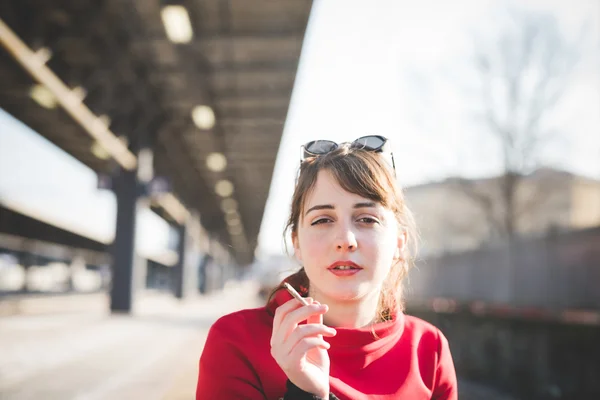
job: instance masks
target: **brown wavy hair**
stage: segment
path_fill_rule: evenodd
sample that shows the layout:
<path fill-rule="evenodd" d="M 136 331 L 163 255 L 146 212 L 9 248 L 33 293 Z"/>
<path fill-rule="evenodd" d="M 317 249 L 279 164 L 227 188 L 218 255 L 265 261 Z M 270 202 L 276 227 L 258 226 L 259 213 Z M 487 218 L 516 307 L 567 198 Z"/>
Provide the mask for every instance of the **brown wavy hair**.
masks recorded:
<path fill-rule="evenodd" d="M 377 312 L 379 321 L 390 319 L 394 312 L 404 310 L 403 291 L 403 281 L 414 262 L 417 246 L 417 232 L 412 214 L 406 205 L 403 193 L 395 178 L 394 173 L 382 154 L 342 145 L 333 151 L 324 155 L 307 159 L 302 162 L 292 200 L 290 215 L 283 236 L 290 232 L 293 239 L 297 236 L 298 225 L 308 197 L 314 189 L 318 174 L 322 170 L 330 172 L 339 185 L 346 191 L 379 203 L 394 213 L 401 231 L 407 233 L 407 244 L 399 261 L 393 265 L 381 291 Z M 307 295 L 310 287 L 309 279 L 303 268 L 283 280 L 292 285 L 303 295 Z M 284 289 L 282 284 L 273 290 L 269 298 L 269 302 L 278 290 Z"/>

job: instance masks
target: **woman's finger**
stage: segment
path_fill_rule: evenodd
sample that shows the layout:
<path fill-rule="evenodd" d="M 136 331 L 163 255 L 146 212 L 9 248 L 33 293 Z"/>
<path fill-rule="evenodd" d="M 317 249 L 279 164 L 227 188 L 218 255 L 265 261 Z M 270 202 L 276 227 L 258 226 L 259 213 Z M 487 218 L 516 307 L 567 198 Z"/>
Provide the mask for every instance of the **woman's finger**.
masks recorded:
<path fill-rule="evenodd" d="M 307 306 L 303 306 L 288 313 L 281 322 L 274 338 L 275 341 L 284 342 L 287 338 L 298 325 L 299 323 L 308 319 L 312 314 L 322 314 L 326 312 L 328 307 L 316 304 L 312 304 Z"/>
<path fill-rule="evenodd" d="M 323 324 L 323 313 L 318 313 L 320 314 L 314 314 L 310 316 L 307 320 L 307 323 L 312 324 Z M 318 301 L 314 301 L 314 303 L 312 304 L 321 305 Z"/>
<path fill-rule="evenodd" d="M 280 306 L 275 310 L 274 320 L 273 322 L 274 326 L 278 326 L 281 322 L 283 318 L 290 312 L 303 306 L 304 305 L 297 300 L 298 299 L 292 298 Z M 313 302 L 312 298 L 308 298 L 306 299 L 309 304 Z"/>
<path fill-rule="evenodd" d="M 285 355 L 290 353 L 295 346 L 303 339 L 307 337 L 318 337 L 322 338 L 323 336 L 332 337 L 336 335 L 336 330 L 330 327 L 320 324 L 307 324 L 303 325 L 298 325 L 283 344 L 281 348 L 281 353 Z"/>
<path fill-rule="evenodd" d="M 297 345 L 293 348 L 288 357 L 291 360 L 298 360 L 305 356 L 309 351 L 315 348 L 320 348 L 326 350 L 330 349 L 330 344 L 320 337 L 306 337 L 297 343 Z"/>
<path fill-rule="evenodd" d="M 283 304 L 276 309 L 273 322 L 273 326 L 270 345 L 271 344 L 272 347 L 275 336 L 280 329 L 281 322 L 286 315 L 290 312 L 304 306 L 297 299 L 293 298 L 292 299 Z M 310 305 L 314 301 L 310 298 L 306 298 Z"/>
<path fill-rule="evenodd" d="M 310 316 L 308 320 L 307 319 L 307 323 L 322 324 L 323 324 L 323 314 L 317 314 Z M 313 302 L 316 304 L 321 304 L 317 301 Z M 321 337 L 323 336 L 319 335 L 320 338 L 323 338 Z"/>

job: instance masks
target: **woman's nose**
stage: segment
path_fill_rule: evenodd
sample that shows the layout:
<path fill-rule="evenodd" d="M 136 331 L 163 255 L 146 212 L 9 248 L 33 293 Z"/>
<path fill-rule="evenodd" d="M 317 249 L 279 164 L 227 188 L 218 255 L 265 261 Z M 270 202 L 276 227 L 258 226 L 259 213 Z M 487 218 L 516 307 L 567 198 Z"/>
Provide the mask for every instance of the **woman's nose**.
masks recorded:
<path fill-rule="evenodd" d="M 336 249 L 339 251 L 351 251 L 357 249 L 357 244 L 356 237 L 351 229 L 343 228 L 338 233 L 335 242 Z"/>

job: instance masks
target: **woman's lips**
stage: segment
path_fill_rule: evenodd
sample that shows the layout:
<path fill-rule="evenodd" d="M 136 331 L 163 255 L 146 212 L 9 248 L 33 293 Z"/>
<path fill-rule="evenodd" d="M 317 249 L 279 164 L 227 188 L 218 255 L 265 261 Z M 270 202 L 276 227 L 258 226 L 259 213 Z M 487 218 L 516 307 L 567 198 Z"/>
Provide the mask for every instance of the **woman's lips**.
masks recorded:
<path fill-rule="evenodd" d="M 350 276 L 354 275 L 360 271 L 363 268 L 351 261 L 347 260 L 343 260 L 332 263 L 329 267 L 328 270 L 337 276 Z"/>
<path fill-rule="evenodd" d="M 345 269 L 340 269 L 330 268 L 329 271 L 335 275 L 341 277 L 343 277 L 352 276 L 361 271 L 361 269 L 359 268 Z"/>

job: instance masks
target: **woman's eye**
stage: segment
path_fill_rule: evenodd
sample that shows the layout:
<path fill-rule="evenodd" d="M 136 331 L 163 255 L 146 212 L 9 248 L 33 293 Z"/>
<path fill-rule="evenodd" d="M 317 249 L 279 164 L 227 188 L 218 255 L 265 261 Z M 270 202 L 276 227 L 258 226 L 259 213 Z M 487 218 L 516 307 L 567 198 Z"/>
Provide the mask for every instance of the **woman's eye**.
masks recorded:
<path fill-rule="evenodd" d="M 311 227 L 312 226 L 325 223 L 330 221 L 330 219 L 328 218 L 321 218 L 311 223 Z"/>
<path fill-rule="evenodd" d="M 375 218 L 367 217 L 363 217 L 358 220 L 358 221 L 364 223 L 371 224 L 378 223 L 378 222 Z"/>

